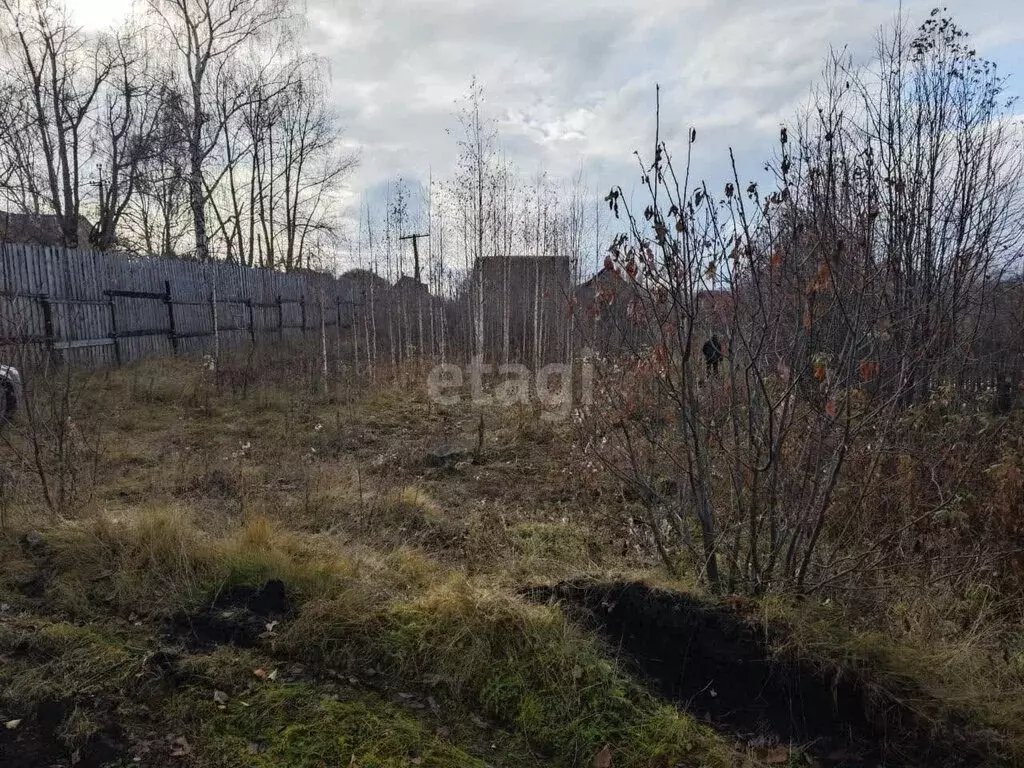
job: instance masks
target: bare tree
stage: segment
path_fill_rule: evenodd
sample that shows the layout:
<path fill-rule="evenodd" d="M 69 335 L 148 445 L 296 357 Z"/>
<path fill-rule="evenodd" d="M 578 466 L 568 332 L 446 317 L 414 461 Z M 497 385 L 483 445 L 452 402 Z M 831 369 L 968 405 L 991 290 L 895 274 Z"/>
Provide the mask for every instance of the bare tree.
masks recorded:
<path fill-rule="evenodd" d="M 3 45 L 7 66 L 8 88 L 12 90 L 14 113 L 4 120 L 5 128 L 32 133 L 33 137 L 15 136 L 16 145 L 24 149 L 38 149 L 38 154 L 9 157 L 22 168 L 14 175 L 26 181 L 37 172 L 44 176 L 41 182 L 28 182 L 30 193 L 58 217 L 66 247 L 79 246 L 79 219 L 82 205 L 83 169 L 91 154 L 88 120 L 99 92 L 112 70 L 108 47 L 103 41 L 87 37 L 72 22 L 65 8 L 52 0 L 3 0 L 0 9 L 6 28 Z"/>
<path fill-rule="evenodd" d="M 239 52 L 246 46 L 266 38 L 284 22 L 286 5 L 282 0 L 150 0 L 150 8 L 157 18 L 170 45 L 177 69 L 181 72 L 187 95 L 179 104 L 185 118 L 189 165 L 187 181 L 194 228 L 196 258 L 204 261 L 211 256 L 206 214 L 209 185 L 204 165 L 217 147 L 230 117 L 251 101 L 244 84 L 232 76 Z M 221 109 L 214 109 L 213 99 L 222 100 Z"/>
<path fill-rule="evenodd" d="M 97 111 L 94 138 L 98 163 L 97 197 L 94 245 L 102 250 L 110 249 L 116 244 L 119 225 L 135 195 L 143 184 L 152 163 L 168 149 L 167 142 L 162 140 L 161 121 L 173 122 L 176 117 L 163 99 L 162 74 L 153 62 L 154 55 L 145 30 L 130 22 L 109 41 L 110 74 L 106 81 Z"/>

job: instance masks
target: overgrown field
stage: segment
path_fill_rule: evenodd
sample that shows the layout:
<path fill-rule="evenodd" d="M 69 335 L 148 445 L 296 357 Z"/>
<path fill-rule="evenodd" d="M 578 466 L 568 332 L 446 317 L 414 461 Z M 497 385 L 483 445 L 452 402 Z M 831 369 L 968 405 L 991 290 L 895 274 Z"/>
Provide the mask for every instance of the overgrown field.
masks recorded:
<path fill-rule="evenodd" d="M 286 364 L 250 381 L 213 376 L 197 360 L 178 358 L 50 383 L 47 403 L 5 431 L 0 511 L 0 766 L 99 765 L 251 766 L 660 766 L 801 765 L 1012 765 L 1024 754 L 1024 646 L 1006 602 L 981 593 L 960 595 L 948 605 L 912 600 L 855 615 L 836 600 L 740 599 L 706 595 L 692 574 L 668 578 L 648 533 L 631 519 L 628 499 L 614 477 L 587 468 L 576 425 L 544 421 L 530 408 L 479 410 L 430 404 L 416 371 L 318 392 Z"/>

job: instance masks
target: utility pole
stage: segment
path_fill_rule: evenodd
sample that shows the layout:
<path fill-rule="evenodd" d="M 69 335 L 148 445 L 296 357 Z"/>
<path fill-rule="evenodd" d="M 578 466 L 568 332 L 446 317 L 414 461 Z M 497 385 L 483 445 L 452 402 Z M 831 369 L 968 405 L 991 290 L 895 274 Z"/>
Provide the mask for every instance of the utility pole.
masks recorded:
<path fill-rule="evenodd" d="M 398 237 L 399 240 L 412 240 L 414 259 L 414 278 L 417 284 L 421 284 L 421 279 L 420 264 L 418 252 L 418 239 L 429 237 L 429 234 L 414 234 Z"/>

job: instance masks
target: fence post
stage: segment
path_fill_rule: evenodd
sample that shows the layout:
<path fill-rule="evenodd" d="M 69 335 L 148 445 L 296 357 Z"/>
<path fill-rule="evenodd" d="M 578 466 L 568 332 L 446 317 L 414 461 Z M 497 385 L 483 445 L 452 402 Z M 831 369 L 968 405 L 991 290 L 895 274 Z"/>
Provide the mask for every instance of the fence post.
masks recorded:
<path fill-rule="evenodd" d="M 171 292 L 171 284 L 169 280 L 165 280 L 165 302 L 168 314 L 168 333 L 173 352 L 178 355 L 179 349 L 179 343 L 176 329 L 174 307 Z"/>
<path fill-rule="evenodd" d="M 115 297 L 108 292 L 108 303 L 110 314 L 111 329 L 110 334 L 114 346 L 115 360 L 118 366 L 122 365 L 122 358 L 118 338 L 118 332 Z"/>
<path fill-rule="evenodd" d="M 52 303 L 48 294 L 40 294 L 39 299 L 43 315 L 44 329 L 44 342 L 48 358 L 55 363 L 55 339 Z"/>
<path fill-rule="evenodd" d="M 209 297 L 211 316 L 211 334 L 213 338 L 214 346 L 214 352 L 213 357 L 215 361 L 219 362 L 217 359 L 219 355 L 219 340 L 217 322 L 216 295 L 215 291 L 211 290 Z"/>
<path fill-rule="evenodd" d="M 277 295 L 276 299 L 278 310 L 278 321 L 279 341 L 283 339 L 283 332 L 284 328 L 283 321 L 283 303 L 281 295 Z"/>
<path fill-rule="evenodd" d="M 302 329 L 303 335 L 305 335 L 307 322 L 306 321 L 306 307 L 305 294 L 303 293 L 300 298 L 301 318 Z"/>
<path fill-rule="evenodd" d="M 248 326 L 251 342 L 253 344 L 255 344 L 256 338 L 255 334 L 254 313 L 252 298 L 247 298 L 246 303 L 248 311 Z"/>

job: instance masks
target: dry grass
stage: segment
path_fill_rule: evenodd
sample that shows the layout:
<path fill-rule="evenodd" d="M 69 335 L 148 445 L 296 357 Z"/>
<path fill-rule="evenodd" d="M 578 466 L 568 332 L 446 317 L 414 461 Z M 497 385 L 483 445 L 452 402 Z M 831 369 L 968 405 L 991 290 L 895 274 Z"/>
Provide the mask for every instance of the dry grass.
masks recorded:
<path fill-rule="evenodd" d="M 7 703 L 36 701 L 54 694 L 45 681 L 67 674 L 72 695 L 95 690 L 96 679 L 131 698 L 135 683 L 120 676 L 155 648 L 170 616 L 199 609 L 225 588 L 282 578 L 297 602 L 297 614 L 273 640 L 273 655 L 315 669 L 335 668 L 360 679 L 372 668 L 382 685 L 440 700 L 464 725 L 470 712 L 483 712 L 515 733 L 508 753 L 565 765 L 583 765 L 607 742 L 618 765 L 728 765 L 733 758 L 722 741 L 671 707 L 658 704 L 625 675 L 599 641 L 569 624 L 558 611 L 525 604 L 513 595 L 522 586 L 586 575 L 644 580 L 691 591 L 700 590 L 690 573 L 669 584 L 643 539 L 627 529 L 622 492 L 609 479 L 583 489 L 564 471 L 572 456 L 571 435 L 523 410 L 485 412 L 485 443 L 480 461 L 436 468 L 423 458 L 438 443 L 474 447 L 479 413 L 432 407 L 407 385 L 319 393 L 274 382 L 254 382 L 245 397 L 215 390 L 196 360 L 182 359 L 141 365 L 87 380 L 93 396 L 83 420 L 101 430 L 103 450 L 88 502 L 64 523 L 45 522 L 37 487 L 27 473 L 7 500 L 4 532 L 0 532 L 0 601 L 13 607 L 0 617 L 0 649 L 15 647 L 30 664 L 0 665 Z M 1024 746 L 1024 644 L 1006 628 L 1004 599 L 985 592 L 951 595 L 910 588 L 867 623 L 833 605 L 768 600 L 758 604 L 762 617 L 792 623 L 791 641 L 802 655 L 873 672 L 878 684 L 897 692 L 913 689 L 964 711 L 1003 735 L 1012 750 Z M 298 680 L 296 692 L 259 692 L 266 713 L 231 711 L 230 725 L 207 731 L 209 717 L 186 719 L 184 710 L 207 713 L 212 688 L 248 690 L 252 665 L 274 662 L 227 650 L 186 657 L 196 691 L 180 692 L 179 710 L 163 699 L 156 707 L 225 757 L 227 765 L 310 764 L 303 755 L 323 750 L 322 760 L 349 760 L 332 746 L 311 742 L 310 728 L 280 739 L 267 737 L 286 715 L 308 725 L 325 716 L 342 732 L 403 733 L 401 741 L 361 740 L 351 751 L 386 766 L 418 754 L 437 764 L 470 765 L 482 754 L 465 739 L 450 741 L 423 730 L 422 713 L 393 710 L 359 694 L 348 707 L 323 703 L 318 681 Z M 243 755 L 242 738 L 272 743 L 263 762 Z M 27 549 L 20 537 L 37 529 L 46 545 Z"/>
<path fill-rule="evenodd" d="M 344 553 L 328 540 L 282 530 L 264 517 L 251 518 L 231 534 L 219 535 L 200 529 L 174 511 L 149 512 L 131 520 L 97 519 L 85 524 L 55 526 L 41 532 L 49 577 L 42 600 L 49 610 L 94 621 L 122 616 L 157 621 L 179 611 L 195 611 L 227 586 L 282 579 L 291 589 L 299 613 L 277 630 L 272 652 L 281 658 L 362 676 L 370 668 L 392 685 L 429 691 L 451 707 L 485 711 L 558 765 L 580 764 L 606 744 L 613 745 L 619 765 L 730 765 L 729 750 L 712 732 L 654 699 L 627 678 L 594 639 L 571 626 L 557 609 L 527 605 L 504 591 L 472 582 L 411 551 L 397 551 L 383 558 Z M 138 670 L 144 652 L 64 622 L 50 624 L 32 643 L 32 652 L 50 660 L 27 663 L 5 681 L 8 701 L 25 706 L 56 695 L 53 686 L 70 677 L 75 697 L 95 694 L 91 681 L 98 678 L 106 691 L 123 691 Z M 262 732 L 296 706 L 295 692 L 263 698 L 267 708 L 246 718 L 247 726 L 231 719 L 221 736 L 231 736 L 233 728 Z M 339 729 L 358 711 L 378 721 L 384 714 L 327 705 L 325 717 L 339 717 Z M 278 744 L 282 754 L 309 746 L 308 735 Z M 392 754 L 396 749 L 383 730 L 371 747 Z M 0 637 L 0 644 L 16 648 L 21 640 Z M 406 724 L 398 728 L 422 736 L 421 728 Z"/>
<path fill-rule="evenodd" d="M 961 729 L 969 730 L 972 721 L 980 739 L 994 743 L 1013 765 L 1024 761 L 1024 645 L 1020 634 L 1007 636 L 1003 623 L 979 616 L 970 631 L 950 631 L 944 636 L 907 629 L 889 632 L 834 604 L 800 604 L 775 597 L 756 602 L 758 617 L 766 623 L 786 626 L 786 640 L 778 646 L 779 653 L 788 652 L 813 660 L 841 675 L 852 671 L 875 689 L 880 700 L 899 701 L 938 729 L 947 722 L 963 722 Z M 892 608 L 901 623 L 917 613 L 915 606 L 930 612 L 933 607 L 920 594 Z M 943 621 L 933 616 L 924 619 L 931 628 Z"/>

